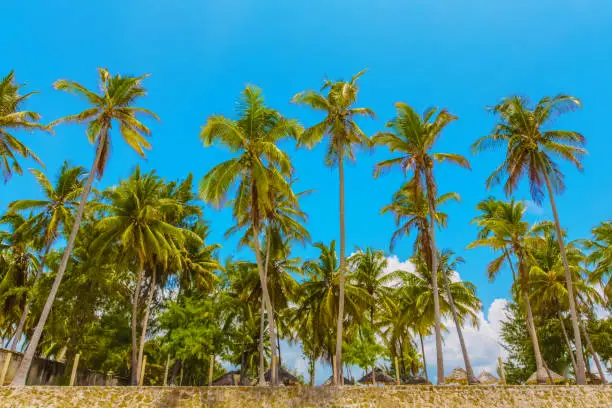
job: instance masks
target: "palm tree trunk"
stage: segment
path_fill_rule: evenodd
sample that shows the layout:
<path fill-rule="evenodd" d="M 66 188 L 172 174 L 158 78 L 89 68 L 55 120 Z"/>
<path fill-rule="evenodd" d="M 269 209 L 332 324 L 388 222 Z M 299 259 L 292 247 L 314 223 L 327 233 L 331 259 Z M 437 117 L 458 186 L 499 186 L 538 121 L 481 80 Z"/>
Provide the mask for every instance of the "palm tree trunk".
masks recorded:
<path fill-rule="evenodd" d="M 310 385 L 313 386 L 314 386 L 315 382 L 315 365 L 316 361 L 314 355 L 310 357 L 310 364 L 309 369 L 310 381 Z"/>
<path fill-rule="evenodd" d="M 530 304 L 529 297 L 528 293 L 526 289 L 522 289 L 522 295 L 527 316 L 527 327 L 532 341 L 532 345 L 534 349 L 534 355 L 535 355 L 537 383 L 540 384 L 546 384 L 546 371 L 544 367 L 543 360 L 539 346 L 534 320 Z"/>
<path fill-rule="evenodd" d="M 339 212 L 340 234 L 340 251 L 339 255 L 340 259 L 339 274 L 339 300 L 337 324 L 336 343 L 335 357 L 336 361 L 335 385 L 339 386 L 343 385 L 342 354 L 343 332 L 344 308 L 345 282 L 344 270 L 345 266 L 345 224 L 344 203 L 345 199 L 344 194 L 344 183 L 343 148 L 342 143 L 340 143 L 338 164 L 339 172 Z"/>
<path fill-rule="evenodd" d="M 266 278 L 265 274 L 264 265 L 261 258 L 259 238 L 258 220 L 253 216 L 253 242 L 259 274 L 261 287 L 262 287 L 262 294 L 267 311 L 268 317 L 268 321 L 271 349 L 272 360 L 271 369 L 271 381 L 272 385 L 277 385 L 277 380 L 274 357 L 276 354 L 276 341 L 274 319 L 273 311 L 268 291 Z"/>
<path fill-rule="evenodd" d="M 259 366 L 258 370 L 259 374 L 259 385 L 265 385 L 265 367 L 264 344 L 265 323 L 264 319 L 265 311 L 265 304 L 263 295 L 262 294 L 261 309 L 260 329 L 259 348 L 259 352 L 260 356 L 259 361 Z M 269 237 L 266 244 L 266 254 L 264 274 L 265 278 L 265 283 L 267 287 L 267 279 L 269 263 L 271 241 Z"/>
<path fill-rule="evenodd" d="M 513 282 L 516 282 L 517 278 L 515 270 L 510 257 L 509 253 L 507 249 L 504 249 L 504 252 L 509 264 L 513 278 Z"/>
<path fill-rule="evenodd" d="M 25 323 L 30 307 L 30 300 L 28 299 L 25 305 L 20 318 L 10 349 L 11 351 L 15 352 L 20 341 L 22 336 L 25 325 Z M 51 246 L 51 241 L 45 247 L 44 251 L 41 257 L 41 262 L 38 269 L 36 274 L 35 279 L 32 285 L 32 289 L 34 289 L 44 270 L 45 262 Z"/>
<path fill-rule="evenodd" d="M 139 348 L 138 357 L 138 361 L 139 373 L 142 366 L 143 359 L 146 334 L 148 328 L 148 324 L 151 306 L 153 297 L 156 290 L 156 268 L 152 268 L 152 276 L 150 285 L 149 292 L 146 303 L 145 312 L 142 322 L 141 334 Z M 138 377 L 140 380 L 140 373 Z"/>
<path fill-rule="evenodd" d="M 448 299 L 451 310 L 456 327 L 466 369 L 468 383 L 469 385 L 478 384 L 478 381 L 474 377 L 473 371 L 467 350 L 460 323 L 457 313 L 452 295 L 450 289 L 449 280 L 447 275 L 444 270 L 442 273 L 444 277 L 445 286 Z"/>
<path fill-rule="evenodd" d="M 11 383 L 12 386 L 25 386 L 26 381 L 36 349 L 42 335 L 43 330 L 52 307 L 74 246 L 84 212 L 87 199 L 91 191 L 97 168 L 100 161 L 102 152 L 108 136 L 108 128 L 102 130 L 95 157 L 94 162 L 87 179 L 81 196 L 79 206 L 74 220 L 74 224 L 61 260 L 58 271 L 45 304 L 38 322 L 34 330 L 32 337 L 21 362 Z"/>
<path fill-rule="evenodd" d="M 565 341 L 567 345 L 571 360 L 572 366 L 574 370 L 575 374 L 577 370 L 577 366 L 573 351 L 571 345 L 565 326 L 562 314 L 560 310 L 559 309 L 558 314 L 558 315 L 562 331 Z"/>
<path fill-rule="evenodd" d="M 582 330 L 584 334 L 588 349 L 592 356 L 598 371 L 600 377 L 603 384 L 607 384 L 605 377 L 605 374 L 601 365 L 598 357 L 590 340 L 590 337 L 583 321 L 581 319 L 580 323 L 581 323 Z"/>
<path fill-rule="evenodd" d="M 139 254 L 139 262 L 137 274 L 137 281 L 135 286 L 132 306 L 131 327 L 131 340 L 132 344 L 131 357 L 131 376 L 130 385 L 137 385 L 139 376 L 138 344 L 137 326 L 138 306 L 144 268 L 144 259 L 142 254 Z"/>
<path fill-rule="evenodd" d="M 278 359 L 278 363 L 277 372 L 282 366 L 281 354 L 280 337 L 280 323 L 278 318 L 276 318 L 276 331 L 277 345 Z"/>
<path fill-rule="evenodd" d="M 565 276 L 568 293 L 570 313 L 574 335 L 574 341 L 576 345 L 576 357 L 577 363 L 576 380 L 576 384 L 581 385 L 586 384 L 585 371 L 585 363 L 582 349 L 582 345 L 574 294 L 572 279 L 568 263 L 564 240 L 557 211 L 554 194 L 549 176 L 545 171 L 544 173 L 555 223 L 556 233 L 565 272 Z"/>
<path fill-rule="evenodd" d="M 422 334 L 419 331 L 419 333 L 421 348 L 422 355 L 423 365 L 425 375 L 425 379 L 428 381 L 427 365 L 425 352 L 423 338 Z"/>
<path fill-rule="evenodd" d="M 435 336 L 437 364 L 437 384 L 440 385 L 444 384 L 444 372 L 441 327 L 441 320 L 438 285 L 437 278 L 439 260 L 435 237 L 435 197 L 431 187 L 435 185 L 431 169 L 426 169 L 427 198 L 429 210 L 430 220 L 429 230 L 431 255 L 432 262 L 431 266 L 433 298 L 435 321 Z"/>

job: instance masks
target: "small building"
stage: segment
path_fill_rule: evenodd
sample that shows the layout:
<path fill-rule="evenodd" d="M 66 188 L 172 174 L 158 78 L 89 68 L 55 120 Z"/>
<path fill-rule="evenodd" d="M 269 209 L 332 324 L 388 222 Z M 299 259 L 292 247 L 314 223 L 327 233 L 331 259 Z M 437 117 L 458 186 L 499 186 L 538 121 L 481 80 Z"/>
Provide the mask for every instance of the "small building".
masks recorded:
<path fill-rule="evenodd" d="M 560 384 L 568 382 L 568 379 L 560 375 L 549 369 L 545 369 L 545 378 L 547 384 L 551 384 L 551 378 L 553 384 Z M 525 384 L 537 384 L 537 372 L 534 372 L 528 379 Z"/>
<path fill-rule="evenodd" d="M 295 376 L 289 372 L 281 366 L 278 371 L 279 379 L 280 383 L 286 386 L 291 386 L 300 385 L 301 381 Z M 269 368 L 265 375 L 265 379 L 268 384 L 271 380 L 271 371 Z"/>
<path fill-rule="evenodd" d="M 359 383 L 366 384 L 393 384 L 397 381 L 395 379 L 384 372 L 379 368 L 375 368 L 373 372 L 368 373 L 358 380 Z M 374 372 L 375 377 L 372 376 Z"/>
<path fill-rule="evenodd" d="M 477 378 L 481 385 L 493 385 L 500 384 L 501 380 L 485 370 L 481 372 L 481 373 Z"/>

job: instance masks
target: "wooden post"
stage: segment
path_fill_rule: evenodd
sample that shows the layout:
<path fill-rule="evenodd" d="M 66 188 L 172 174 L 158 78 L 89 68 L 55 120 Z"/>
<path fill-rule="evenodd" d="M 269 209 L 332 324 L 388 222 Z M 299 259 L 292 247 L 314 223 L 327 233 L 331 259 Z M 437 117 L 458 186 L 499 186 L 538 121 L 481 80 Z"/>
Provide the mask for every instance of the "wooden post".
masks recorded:
<path fill-rule="evenodd" d="M 170 355 L 168 353 L 166 366 L 165 368 L 164 381 L 163 385 L 166 386 L 167 386 L 167 381 L 169 370 L 170 359 Z"/>
<path fill-rule="evenodd" d="M 145 356 L 144 354 L 142 364 L 138 381 L 138 385 L 141 386 L 143 386 L 144 381 L 144 377 L 146 366 L 147 358 L 146 354 Z"/>
<path fill-rule="evenodd" d="M 337 363 L 334 355 L 332 353 L 333 376 L 333 381 L 334 385 L 339 385 L 338 382 L 337 375 L 337 371 L 336 366 L 337 368 Z"/>
<path fill-rule="evenodd" d="M 70 380 L 70 386 L 74 386 L 75 381 L 80 357 L 80 353 L 77 353 L 75 357 L 75 358 L 72 369 Z"/>
<path fill-rule="evenodd" d="M 0 374 L 0 386 L 3 386 L 5 381 L 6 376 L 9 368 L 13 353 L 9 352 L 5 354 L 5 358 L 1 373 Z"/>
<path fill-rule="evenodd" d="M 210 357 L 209 369 L 208 378 L 208 385 L 212 387 L 212 383 L 213 379 L 212 380 L 213 375 L 214 359 L 214 355 L 211 354 Z"/>
<path fill-rule="evenodd" d="M 505 383 L 506 385 L 506 381 L 505 374 L 503 364 L 501 357 L 498 357 L 498 362 L 500 373 L 501 379 L 504 385 Z"/>
<path fill-rule="evenodd" d="M 398 360 L 396 355 L 394 359 L 395 366 L 396 378 L 396 385 L 400 385 L 401 384 L 400 379 L 398 364 Z"/>

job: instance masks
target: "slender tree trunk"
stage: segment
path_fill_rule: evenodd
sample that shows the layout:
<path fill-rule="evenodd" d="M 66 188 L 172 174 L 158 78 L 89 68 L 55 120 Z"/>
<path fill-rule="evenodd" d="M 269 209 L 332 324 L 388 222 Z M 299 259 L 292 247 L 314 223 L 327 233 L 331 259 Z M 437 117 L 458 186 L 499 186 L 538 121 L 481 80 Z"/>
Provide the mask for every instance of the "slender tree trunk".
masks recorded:
<path fill-rule="evenodd" d="M 527 327 L 532 341 L 532 345 L 534 349 L 534 353 L 536 362 L 536 368 L 537 384 L 546 384 L 546 371 L 544 367 L 543 360 L 539 346 L 534 320 L 530 304 L 529 297 L 527 290 L 523 288 L 522 293 L 523 300 L 527 316 Z"/>
<path fill-rule="evenodd" d="M 108 128 L 102 130 L 93 165 L 90 171 L 80 198 L 80 203 L 74 220 L 74 224 L 61 260 L 58 271 L 45 304 L 38 322 L 34 330 L 32 337 L 21 362 L 11 383 L 12 386 L 25 386 L 26 381 L 34 355 L 42 334 L 46 322 L 49 315 L 71 255 L 84 212 L 87 199 L 91 191 L 96 172 L 97 167 L 100 161 L 102 151 L 108 136 Z"/>
<path fill-rule="evenodd" d="M 590 340 L 587 329 L 583 321 L 580 321 L 587 345 L 587 347 L 592 356 L 598 371 L 600 377 L 603 384 L 607 384 L 604 371 L 598 357 L 592 344 Z"/>
<path fill-rule="evenodd" d="M 344 177 L 343 154 L 343 147 L 340 143 L 339 150 L 338 168 L 339 170 L 339 213 L 340 235 L 340 251 L 339 256 L 340 260 L 339 273 L 339 299 L 337 325 L 335 359 L 336 357 L 336 370 L 335 381 L 338 386 L 343 385 L 342 354 L 343 332 L 344 308 L 345 282 L 345 238 L 345 223 L 344 204 L 345 200 L 344 193 Z"/>
<path fill-rule="evenodd" d="M 504 249 L 504 252 L 509 264 L 511 271 L 513 279 L 513 282 L 516 282 L 517 278 L 515 270 L 510 257 L 509 253 L 507 249 Z"/>
<path fill-rule="evenodd" d="M 277 324 L 276 331 L 277 344 L 278 360 L 278 364 L 277 371 L 281 369 L 279 368 L 282 367 L 281 353 L 280 338 L 280 325 L 279 320 L 280 319 L 276 318 L 276 326 Z"/>
<path fill-rule="evenodd" d="M 439 256 L 437 249 L 435 238 L 435 202 L 434 191 L 430 191 L 435 184 L 430 168 L 426 170 L 427 197 L 430 219 L 429 232 L 430 238 L 431 260 L 432 285 L 435 321 L 435 336 L 437 364 L 437 384 L 440 385 L 444 384 L 444 369 L 441 328 L 441 319 L 439 299 L 439 294 L 437 276 L 438 272 Z"/>
<path fill-rule="evenodd" d="M 146 337 L 146 333 L 148 328 L 148 324 L 151 306 L 154 295 L 156 291 L 156 268 L 152 268 L 152 277 L 151 279 L 149 293 L 146 301 L 145 312 L 142 322 L 142 324 L 138 356 L 138 362 L 139 372 L 140 372 L 142 365 L 144 353 L 144 349 Z"/>
<path fill-rule="evenodd" d="M 576 379 L 576 384 L 581 385 L 586 384 L 585 371 L 585 362 L 582 350 L 582 345 L 579 325 L 578 320 L 578 315 L 576 309 L 573 285 L 572 278 L 568 264 L 566 250 L 561 228 L 553 191 L 550 179 L 546 171 L 544 174 L 547 186 L 555 223 L 556 233 L 565 272 L 566 285 L 568 290 L 568 294 L 571 320 L 574 334 L 574 341 L 576 345 L 576 360 L 577 364 Z"/>
<path fill-rule="evenodd" d="M 29 298 L 25 305 L 20 318 L 10 349 L 11 351 L 15 352 L 20 341 L 22 336 L 25 325 L 25 323 L 31 304 Z M 49 241 L 45 247 L 44 251 L 41 258 L 41 262 L 38 269 L 36 274 L 35 279 L 32 285 L 32 289 L 34 289 L 41 276 L 44 271 L 44 269 L 46 258 L 50 250 L 51 244 Z"/>
<path fill-rule="evenodd" d="M 258 220 L 253 216 L 253 238 L 254 250 L 258 267 L 260 282 L 262 289 L 262 295 L 267 308 L 269 332 L 270 337 L 272 361 L 271 368 L 271 381 L 272 385 L 277 385 L 277 380 L 274 357 L 276 354 L 276 339 L 275 332 L 274 317 L 271 303 L 268 290 L 267 285 L 263 262 L 261 258 L 259 236 Z"/>
<path fill-rule="evenodd" d="M 426 380 L 429 381 L 428 376 L 427 369 L 427 365 L 425 351 L 424 346 L 423 337 L 421 333 L 419 333 L 421 348 L 423 364 L 424 371 Z"/>
<path fill-rule="evenodd" d="M 138 328 L 138 309 L 139 299 L 143 276 L 144 266 L 144 259 L 142 254 L 139 254 L 139 261 L 137 275 L 137 280 L 134 291 L 132 308 L 131 325 L 131 340 L 132 344 L 131 357 L 131 378 L 130 385 L 138 385 L 139 366 L 138 351 L 138 336 L 137 332 Z"/>
<path fill-rule="evenodd" d="M 315 382 L 315 365 L 316 361 L 314 355 L 310 358 L 309 374 L 310 376 L 310 385 L 313 386 L 314 386 Z"/>
<path fill-rule="evenodd" d="M 460 323 L 450 289 L 449 281 L 445 271 L 440 272 L 443 274 L 447 295 L 456 327 L 466 369 L 467 375 L 468 384 L 470 385 L 479 383 L 474 377 L 473 371 L 467 350 Z"/>
<path fill-rule="evenodd" d="M 562 314 L 560 310 L 559 309 L 558 315 L 562 331 L 565 341 L 567 345 L 571 360 L 572 366 L 574 370 L 575 374 L 577 370 L 577 366 L 573 351 L 571 345 L 569 337 L 566 330 Z"/>
<path fill-rule="evenodd" d="M 259 380 L 258 382 L 260 386 L 265 386 L 265 364 L 264 345 L 265 323 L 265 302 L 262 294 L 261 305 L 260 331 L 259 344 L 258 343 L 259 352 L 259 359 L 258 374 Z"/>

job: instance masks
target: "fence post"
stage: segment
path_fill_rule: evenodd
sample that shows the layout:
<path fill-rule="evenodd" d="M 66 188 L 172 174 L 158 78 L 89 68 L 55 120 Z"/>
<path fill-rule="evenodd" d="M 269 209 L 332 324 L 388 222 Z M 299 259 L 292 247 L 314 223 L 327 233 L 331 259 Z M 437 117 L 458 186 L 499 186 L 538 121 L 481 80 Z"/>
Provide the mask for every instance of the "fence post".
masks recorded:
<path fill-rule="evenodd" d="M 212 386 L 212 382 L 214 362 L 214 355 L 211 354 L 210 357 L 209 369 L 208 378 L 208 385 L 211 386 Z"/>
<path fill-rule="evenodd" d="M 167 380 L 169 369 L 170 360 L 170 356 L 168 353 L 166 366 L 165 368 L 164 381 L 163 385 L 166 386 L 167 386 Z"/>
<path fill-rule="evenodd" d="M 6 356 L 4 362 L 1 373 L 0 374 L 0 386 L 3 386 L 10 364 L 12 357 L 13 352 L 9 352 L 4 355 Z"/>
<path fill-rule="evenodd" d="M 396 379 L 396 385 L 400 385 L 401 384 L 400 379 L 398 365 L 398 361 L 397 356 L 395 356 L 394 361 L 395 365 Z"/>
<path fill-rule="evenodd" d="M 139 386 L 143 386 L 144 376 L 146 367 L 147 357 L 148 356 L 144 355 L 141 369 L 138 384 Z"/>
<path fill-rule="evenodd" d="M 506 385 L 506 379 L 503 364 L 501 357 L 498 357 L 498 362 L 500 373 L 501 379 L 504 385 L 505 383 Z"/>
<path fill-rule="evenodd" d="M 70 386 L 74 386 L 75 381 L 77 373 L 77 370 L 79 362 L 80 357 L 80 353 L 77 353 L 75 357 L 72 369 L 70 380 Z"/>

